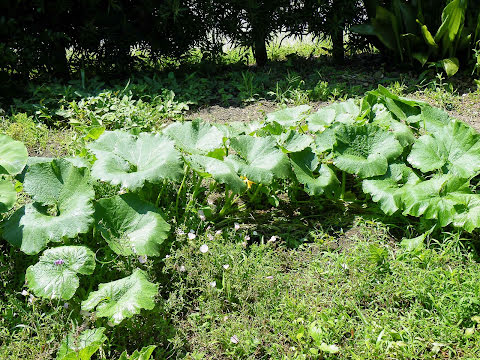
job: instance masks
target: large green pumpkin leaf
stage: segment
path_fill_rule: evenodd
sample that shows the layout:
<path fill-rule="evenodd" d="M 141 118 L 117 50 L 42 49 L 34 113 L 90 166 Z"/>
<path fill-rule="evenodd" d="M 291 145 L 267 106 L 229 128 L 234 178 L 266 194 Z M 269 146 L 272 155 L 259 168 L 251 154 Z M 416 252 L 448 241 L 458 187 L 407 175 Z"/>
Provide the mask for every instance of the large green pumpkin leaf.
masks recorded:
<path fill-rule="evenodd" d="M 338 168 L 349 173 L 355 174 L 362 178 L 376 176 L 386 174 L 388 167 L 388 161 L 393 160 L 401 154 L 403 149 L 394 135 L 385 130 L 371 124 L 367 124 L 360 126 L 347 126 L 343 125 L 337 128 L 336 133 L 337 144 L 334 147 L 335 154 L 334 163 Z"/>
<path fill-rule="evenodd" d="M 447 112 L 441 109 L 426 104 L 421 107 L 421 113 L 419 125 L 420 125 L 425 129 L 427 133 L 433 134 L 438 132 L 442 132 L 444 129 L 452 120 Z"/>
<path fill-rule="evenodd" d="M 327 193 L 330 195 L 338 189 L 340 184 L 333 170 L 328 165 L 322 164 L 319 169 L 319 161 L 317 155 L 313 153 L 311 149 L 308 148 L 300 152 L 290 154 L 290 158 L 293 169 L 298 181 L 305 186 L 305 191 L 310 195 L 320 195 Z"/>
<path fill-rule="evenodd" d="M 337 140 L 335 134 L 335 127 L 330 127 L 332 128 L 328 128 L 322 132 L 317 132 L 315 135 L 315 152 L 320 153 L 324 153 L 324 152 L 332 150 Z"/>
<path fill-rule="evenodd" d="M 376 103 L 383 103 L 389 111 L 393 114 L 396 119 L 410 124 L 419 122 L 421 117 L 421 107 L 427 103 L 410 99 L 393 94 L 387 89 L 380 84 L 376 90 L 369 91 L 366 95 L 362 104 L 362 109 L 366 110 L 363 106 L 371 107 Z"/>
<path fill-rule="evenodd" d="M 198 172 L 204 176 L 209 175 L 219 183 L 227 185 L 232 191 L 238 194 L 246 190 L 247 185 L 237 174 L 234 167 L 231 163 L 225 161 L 210 157 L 199 155 L 190 155 L 187 159 L 194 170 Z"/>
<path fill-rule="evenodd" d="M 62 341 L 58 350 L 56 360 L 90 360 L 92 356 L 96 353 L 101 346 L 108 338 L 104 335 L 105 328 L 101 327 L 102 328 L 90 329 L 84 330 L 79 336 L 74 333 L 69 333 Z"/>
<path fill-rule="evenodd" d="M 132 355 L 128 356 L 126 350 L 123 352 L 118 360 L 148 360 L 150 359 L 152 354 L 156 347 L 155 345 L 151 345 L 141 349 L 140 351 L 136 350 L 134 352 Z"/>
<path fill-rule="evenodd" d="M 335 122 L 346 124 L 353 124 L 360 114 L 360 108 L 353 99 L 346 100 L 348 101 L 333 104 L 320 109 L 315 113 L 310 115 L 306 120 L 309 131 L 315 132 L 318 131 L 324 131 L 328 127 Z"/>
<path fill-rule="evenodd" d="M 401 199 L 403 191 L 403 185 L 408 184 L 415 184 L 421 181 L 419 177 L 413 172 L 413 170 L 402 163 L 393 163 L 389 165 L 387 173 L 385 175 L 372 179 L 365 179 L 362 183 L 362 188 L 364 192 L 370 194 L 373 201 L 379 203 L 382 211 L 388 215 L 392 215 L 402 207 L 402 203 Z"/>
<path fill-rule="evenodd" d="M 225 138 L 231 138 L 240 135 L 250 135 L 257 131 L 263 127 L 263 123 L 256 121 L 234 121 L 227 124 L 215 124 L 215 127 L 219 129 L 222 133 Z"/>
<path fill-rule="evenodd" d="M 414 185 L 406 185 L 402 194 L 402 199 L 404 210 L 402 214 L 416 216 L 418 217 L 423 216 L 428 219 L 436 219 L 442 227 L 448 225 L 454 220 L 457 213 L 456 208 L 459 204 L 458 200 L 458 196 L 463 196 L 466 194 L 471 194 L 468 181 L 458 177 L 450 175 L 440 175 Z"/>
<path fill-rule="evenodd" d="M 288 130 L 287 132 L 281 134 L 280 136 L 276 137 L 278 145 L 287 153 L 298 152 L 303 150 L 311 145 L 313 141 L 312 137 L 306 134 L 302 134 L 296 131 L 292 130 Z"/>
<path fill-rule="evenodd" d="M 284 109 L 271 113 L 267 114 L 267 122 L 276 122 L 284 127 L 294 127 L 298 125 L 302 121 L 305 116 L 304 114 L 312 108 L 307 105 L 301 105 L 292 108 L 288 108 Z"/>
<path fill-rule="evenodd" d="M 216 149 L 223 147 L 223 133 L 217 128 L 207 123 L 195 119 L 194 121 L 181 123 L 182 122 L 176 122 L 168 126 L 163 132 L 174 140 L 176 145 L 182 150 L 189 154 L 206 154 Z"/>
<path fill-rule="evenodd" d="M 450 172 L 464 178 L 468 178 L 477 175 L 480 171 L 480 135 L 473 129 L 467 125 L 459 121 L 451 121 L 444 129 L 433 134 L 421 136 L 415 143 L 407 160 L 415 167 L 426 173 L 432 171 L 441 169 L 445 172 Z"/>
<path fill-rule="evenodd" d="M 168 236 L 170 225 L 166 222 L 158 209 L 151 204 L 142 200 L 136 195 L 132 193 L 129 193 L 99 200 L 95 205 L 95 217 L 98 228 L 112 250 L 117 254 L 126 256 L 135 254 L 139 255 L 156 256 L 160 254 L 161 246 L 163 242 Z"/>
<path fill-rule="evenodd" d="M 85 192 L 92 193 L 92 188 L 89 182 L 89 170 L 76 167 L 68 161 L 63 159 L 55 159 L 49 162 L 40 162 L 29 166 L 23 184 L 24 191 L 28 193 L 34 201 L 47 205 L 56 205 L 60 202 L 64 202 L 73 196 L 75 192 Z"/>
<path fill-rule="evenodd" d="M 46 250 L 42 255 L 36 264 L 31 266 L 27 269 L 26 276 L 28 287 L 33 290 L 36 296 L 52 299 L 59 299 L 68 300 L 72 298 L 76 291 L 79 285 L 79 280 L 77 274 L 88 275 L 92 274 L 95 268 L 95 254 L 90 250 L 83 246 L 63 246 Z"/>
<path fill-rule="evenodd" d="M 290 167 L 288 157 L 279 149 L 275 147 L 275 140 L 271 136 L 262 138 L 247 136 L 240 136 L 231 139 L 231 148 L 237 153 L 234 155 L 230 155 L 224 160 L 232 165 L 237 173 L 256 183 L 261 183 L 267 185 L 271 183 L 274 177 L 281 178 L 286 178 L 290 173 Z"/>
<path fill-rule="evenodd" d="M 0 213 L 6 212 L 7 211 L 11 209 L 14 205 L 16 201 L 16 195 L 17 193 L 13 184 L 10 180 L 4 179 L 0 179 Z"/>
<path fill-rule="evenodd" d="M 14 175 L 19 173 L 22 171 L 26 164 L 28 156 L 28 153 L 26 148 L 22 142 L 14 140 L 8 136 L 0 133 L 0 175 Z"/>
<path fill-rule="evenodd" d="M 383 104 L 376 104 L 372 109 L 375 115 L 373 123 L 378 126 L 392 132 L 403 147 L 406 147 L 414 143 L 415 139 L 414 135 L 411 129 L 405 124 L 399 121 L 394 119 L 392 115 L 386 108 Z"/>
<path fill-rule="evenodd" d="M 108 182 L 113 185 L 120 185 L 131 190 L 141 189 L 146 181 L 157 183 L 163 179 L 178 180 L 182 175 L 182 163 L 180 154 L 174 147 L 174 142 L 165 136 L 157 134 L 142 133 L 137 137 L 126 132 L 117 130 L 117 131 L 103 133 L 98 140 L 87 145 L 90 150 L 98 158 L 92 168 L 92 176 L 97 179 Z"/>
<path fill-rule="evenodd" d="M 125 278 L 100 285 L 98 290 L 90 293 L 87 299 L 82 302 L 82 310 L 89 311 L 96 309 L 96 317 L 106 317 L 114 326 L 120 323 L 125 319 L 139 313 L 141 309 L 151 310 L 155 307 L 154 298 L 158 291 L 158 285 L 149 282 L 144 272 L 137 268 L 131 275 Z"/>
<path fill-rule="evenodd" d="M 35 254 L 43 250 L 49 241 L 59 242 L 64 238 L 71 238 L 88 231 L 93 220 L 93 207 L 90 201 L 96 196 L 89 181 L 89 169 L 78 169 L 66 160 L 55 160 L 51 162 L 34 164 L 28 168 L 25 178 L 24 189 L 36 202 L 25 205 L 15 212 L 4 225 L 3 237 L 12 244 L 28 254 Z"/>
<path fill-rule="evenodd" d="M 471 232 L 475 229 L 480 228 L 480 195 L 476 194 L 456 194 L 451 197 L 458 203 L 455 206 L 456 213 L 454 216 L 453 225 L 466 231 Z"/>

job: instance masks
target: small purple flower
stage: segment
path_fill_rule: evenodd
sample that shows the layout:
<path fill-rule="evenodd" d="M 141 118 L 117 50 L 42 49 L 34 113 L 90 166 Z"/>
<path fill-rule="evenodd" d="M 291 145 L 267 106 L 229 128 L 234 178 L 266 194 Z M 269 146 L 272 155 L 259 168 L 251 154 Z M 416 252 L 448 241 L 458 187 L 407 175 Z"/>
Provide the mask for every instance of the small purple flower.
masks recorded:
<path fill-rule="evenodd" d="M 54 261 L 54 265 L 59 266 L 59 265 L 63 265 L 65 262 L 63 259 L 59 259 Z"/>

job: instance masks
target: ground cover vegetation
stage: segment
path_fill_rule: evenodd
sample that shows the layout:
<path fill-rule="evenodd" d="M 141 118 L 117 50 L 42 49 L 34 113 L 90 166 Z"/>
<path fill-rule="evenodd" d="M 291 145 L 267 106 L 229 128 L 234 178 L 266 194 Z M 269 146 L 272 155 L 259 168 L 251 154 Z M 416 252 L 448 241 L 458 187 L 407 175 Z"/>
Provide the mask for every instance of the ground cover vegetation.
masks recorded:
<path fill-rule="evenodd" d="M 439 359 L 480 357 L 479 255 L 480 199 L 478 188 L 480 157 L 478 6 L 472 1 L 288 1 L 229 1 L 106 2 L 8 1 L 0 4 L 0 190 L 0 359 Z"/>
<path fill-rule="evenodd" d="M 269 113 L 262 122 L 211 124 L 200 121 L 174 122 L 158 131 L 147 133 L 138 128 L 122 130 L 111 124 L 90 126 L 73 150 L 77 156 L 29 157 L 25 146 L 7 136 L 2 137 L 3 194 L 2 203 L 3 221 L 2 267 L 5 291 L 2 297 L 2 357 L 107 358 L 146 358 L 150 356 L 186 358 L 425 358 L 478 356 L 476 230 L 479 226 L 477 185 L 480 168 L 479 135 L 471 127 L 426 103 L 401 97 L 380 86 L 361 99 L 336 102 L 315 111 L 305 104 Z"/>

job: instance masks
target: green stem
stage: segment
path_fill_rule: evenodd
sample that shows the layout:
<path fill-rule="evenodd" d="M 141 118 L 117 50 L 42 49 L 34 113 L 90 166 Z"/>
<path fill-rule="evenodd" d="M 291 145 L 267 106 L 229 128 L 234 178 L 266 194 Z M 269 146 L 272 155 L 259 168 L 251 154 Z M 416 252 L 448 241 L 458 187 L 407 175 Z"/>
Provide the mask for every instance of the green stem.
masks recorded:
<path fill-rule="evenodd" d="M 231 201 L 234 195 L 234 194 L 232 191 L 230 195 L 230 190 L 228 185 L 226 185 L 225 188 L 225 202 L 223 206 L 218 215 L 220 216 L 218 217 L 223 217 L 225 213 L 231 206 Z"/>
<path fill-rule="evenodd" d="M 253 195 L 250 199 L 251 202 L 253 202 L 256 198 L 259 192 L 262 187 L 262 184 L 259 184 Z"/>
<path fill-rule="evenodd" d="M 346 183 L 346 172 L 344 171 L 342 171 L 342 179 L 341 190 L 340 199 L 343 200 L 345 195 Z"/>
<path fill-rule="evenodd" d="M 201 185 L 203 178 L 200 176 L 198 176 L 198 179 L 194 187 L 191 198 L 185 209 L 185 211 L 186 213 L 189 209 L 194 200 L 196 199 L 198 191 Z"/>
<path fill-rule="evenodd" d="M 155 206 L 158 207 L 159 205 L 160 200 L 163 194 L 165 187 L 166 189 L 166 184 L 167 182 L 168 181 L 164 180 L 160 191 L 159 192 L 158 197 L 157 195 L 157 199 L 155 203 Z"/>
<path fill-rule="evenodd" d="M 186 164 L 184 170 L 184 176 L 183 178 L 177 194 L 175 206 L 176 206 L 176 220 L 178 224 L 179 216 L 179 201 L 181 193 L 185 183 L 189 168 L 189 165 Z"/>

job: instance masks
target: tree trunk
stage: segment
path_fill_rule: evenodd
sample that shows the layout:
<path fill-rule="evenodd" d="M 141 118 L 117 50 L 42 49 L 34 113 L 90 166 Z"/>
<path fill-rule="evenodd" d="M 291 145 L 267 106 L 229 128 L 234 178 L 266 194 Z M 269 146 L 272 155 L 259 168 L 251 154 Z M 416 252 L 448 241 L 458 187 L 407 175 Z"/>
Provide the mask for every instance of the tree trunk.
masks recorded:
<path fill-rule="evenodd" d="M 51 56 L 52 56 L 51 62 L 53 66 L 52 72 L 54 76 L 65 80 L 69 79 L 70 74 L 69 73 L 69 66 L 68 61 L 66 55 L 66 50 L 64 44 L 63 46 L 63 41 L 58 41 L 60 42 L 55 43 L 52 52 Z"/>
<path fill-rule="evenodd" d="M 343 64 L 344 62 L 344 58 L 345 54 L 344 47 L 343 28 L 340 29 L 334 29 L 334 30 L 331 36 L 332 40 L 332 47 L 333 45 L 332 53 L 334 62 L 338 64 Z"/>
<path fill-rule="evenodd" d="M 343 0 L 333 0 L 330 17 L 331 17 L 330 29 L 330 33 L 332 41 L 332 53 L 333 59 L 336 64 L 343 64 L 344 60 L 344 44 L 343 40 L 344 30 L 344 14 L 342 13 L 343 9 Z"/>
<path fill-rule="evenodd" d="M 265 66 L 267 62 L 268 58 L 267 54 L 265 37 L 262 31 L 256 31 L 254 34 L 255 38 L 254 49 L 254 54 L 257 65 L 258 66 Z"/>

